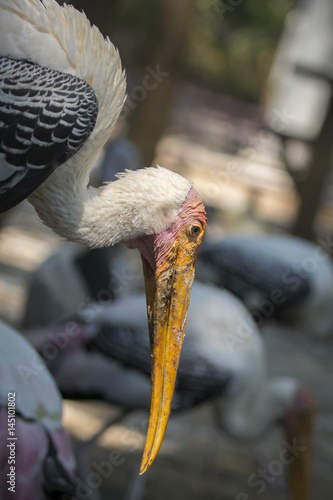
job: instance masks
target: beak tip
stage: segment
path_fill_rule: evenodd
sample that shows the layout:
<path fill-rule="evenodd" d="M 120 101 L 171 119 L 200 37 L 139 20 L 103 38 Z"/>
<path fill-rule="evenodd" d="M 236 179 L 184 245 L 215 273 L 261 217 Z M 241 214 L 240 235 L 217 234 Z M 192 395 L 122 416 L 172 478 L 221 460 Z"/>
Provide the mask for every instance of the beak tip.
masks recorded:
<path fill-rule="evenodd" d="M 140 468 L 139 475 L 143 475 L 146 471 L 147 472 L 151 465 L 153 461 L 154 460 L 148 459 L 148 460 L 143 457 L 141 463 Z"/>
<path fill-rule="evenodd" d="M 156 457 L 161 445 L 169 417 L 179 361 L 183 340 L 190 293 L 194 275 L 194 259 L 193 255 L 177 243 L 168 256 L 164 256 L 163 264 L 156 268 L 154 280 L 149 278 L 147 261 L 143 258 L 144 273 L 146 280 L 146 290 L 149 330 L 151 345 L 152 363 L 151 372 L 152 386 L 151 407 L 147 437 L 139 474 L 143 474 L 150 468 Z"/>

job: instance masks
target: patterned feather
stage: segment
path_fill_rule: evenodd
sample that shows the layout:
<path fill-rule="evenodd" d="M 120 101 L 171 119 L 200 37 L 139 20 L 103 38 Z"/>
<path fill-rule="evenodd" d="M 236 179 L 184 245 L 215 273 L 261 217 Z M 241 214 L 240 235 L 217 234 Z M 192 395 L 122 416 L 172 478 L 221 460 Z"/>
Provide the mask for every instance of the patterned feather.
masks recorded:
<path fill-rule="evenodd" d="M 39 66 L 30 62 L 1 57 L 0 63 L 0 211 L 2 212 L 12 207 L 32 193 L 57 167 L 69 159 L 79 150 L 91 133 L 95 125 L 98 111 L 98 104 L 94 90 L 84 81 L 77 77 Z"/>

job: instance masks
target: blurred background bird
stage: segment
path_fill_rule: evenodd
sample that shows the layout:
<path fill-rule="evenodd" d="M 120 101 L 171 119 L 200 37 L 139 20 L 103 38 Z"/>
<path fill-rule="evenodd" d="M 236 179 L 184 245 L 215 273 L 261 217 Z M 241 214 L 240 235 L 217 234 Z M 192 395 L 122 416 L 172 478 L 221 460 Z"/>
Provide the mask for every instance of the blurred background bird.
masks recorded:
<path fill-rule="evenodd" d="M 46 366 L 38 354 L 20 334 L 0 321 L 1 354 L 0 371 L 0 426 L 1 448 L 0 452 L 1 478 L 0 490 L 2 499 L 19 498 L 23 500 L 33 498 L 40 500 L 62 498 L 65 493 L 74 499 L 75 485 L 74 481 L 76 465 L 69 438 L 62 424 L 62 401 L 59 391 Z"/>
<path fill-rule="evenodd" d="M 206 243 L 199 256 L 197 274 L 200 279 L 228 289 L 241 298 L 260 326 L 271 318 L 278 318 L 286 324 L 306 334 L 321 338 L 332 338 L 333 312 L 331 305 L 333 300 L 333 266 L 330 256 L 325 250 L 306 240 L 289 235 L 243 235 L 239 234 L 222 238 L 217 241 Z"/>
<path fill-rule="evenodd" d="M 314 404 L 311 392 L 295 379 L 285 377 L 267 378 L 266 358 L 263 340 L 249 313 L 239 300 L 229 292 L 196 282 L 193 287 L 187 330 L 177 380 L 174 407 L 176 411 L 184 410 L 209 400 L 213 400 L 217 425 L 231 436 L 240 440 L 250 441 L 258 439 L 276 425 L 282 425 L 289 443 L 298 442 L 305 450 L 301 465 L 294 469 L 293 459 L 288 473 L 291 498 L 300 500 L 308 497 L 311 471 L 310 461 L 314 411 Z M 80 312 L 81 319 L 69 321 L 63 325 L 30 331 L 28 338 L 40 352 L 44 353 L 45 359 L 65 397 L 96 398 L 131 409 L 140 408 L 149 409 L 149 391 L 144 375 L 150 376 L 150 356 L 144 310 L 144 294 L 139 294 L 111 302 L 93 304 Z M 47 359 L 50 346 L 59 349 L 55 360 Z"/>

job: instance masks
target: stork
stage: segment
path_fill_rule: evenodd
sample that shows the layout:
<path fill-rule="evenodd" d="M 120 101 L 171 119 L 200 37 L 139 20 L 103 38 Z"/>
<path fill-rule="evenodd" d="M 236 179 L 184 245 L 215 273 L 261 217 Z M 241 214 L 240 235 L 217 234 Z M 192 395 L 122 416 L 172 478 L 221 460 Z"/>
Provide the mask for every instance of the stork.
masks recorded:
<path fill-rule="evenodd" d="M 200 249 L 197 265 L 197 275 L 199 279 L 227 288 L 240 297 L 249 309 L 260 326 L 269 318 L 275 317 L 286 324 L 297 328 L 301 332 L 320 339 L 332 337 L 333 329 L 333 266 L 331 258 L 331 247 L 329 239 L 320 245 L 291 235 L 281 234 L 247 235 L 241 234 L 233 234 L 211 242 L 205 242 L 205 246 Z"/>
<path fill-rule="evenodd" d="M 306 500 L 309 495 L 311 442 L 314 407 L 312 394 L 298 380 L 287 377 L 267 378 L 267 362 L 263 338 L 249 313 L 240 300 L 229 292 L 210 285 L 194 282 L 185 338 L 179 367 L 175 393 L 174 409 L 183 410 L 212 398 L 218 425 L 230 435 L 240 440 L 257 440 L 275 425 L 281 425 L 285 432 L 286 442 L 298 444 L 305 448 L 298 460 L 290 460 L 288 467 L 291 500 Z M 136 294 L 112 302 L 95 303 L 83 310 L 76 321 L 29 332 L 29 338 L 43 355 L 61 390 L 67 396 L 96 397 L 130 408 L 149 408 L 149 396 L 144 376 L 148 377 L 150 371 L 149 348 L 143 304 L 145 299 L 143 294 Z M 114 377 L 116 382 L 111 389 L 106 382 L 106 377 L 97 375 L 108 371 L 118 373 Z"/>
<path fill-rule="evenodd" d="M 0 439 L 1 443 L 0 452 L 1 475 L 0 496 L 2 500 L 9 500 L 13 498 L 42 500 L 51 495 L 74 494 L 74 474 L 75 462 L 68 436 L 61 423 L 62 417 L 62 400 L 58 389 L 42 359 L 27 341 L 15 331 L 0 321 L 0 338 L 1 342 L 0 363 Z"/>
<path fill-rule="evenodd" d="M 27 197 L 35 208 L 41 220 L 62 237 L 92 247 L 102 247 L 121 242 L 131 248 L 138 248 L 142 256 L 146 287 L 148 319 L 152 351 L 152 391 L 151 416 L 141 469 L 141 474 L 148 469 L 159 449 L 167 423 L 184 331 L 197 249 L 203 237 L 206 221 L 205 211 L 201 199 L 188 180 L 161 167 L 149 168 L 123 174 L 117 180 L 97 189 L 88 186 L 90 170 L 96 153 L 108 139 L 124 102 L 125 80 L 117 50 L 108 39 L 104 39 L 96 27 L 91 25 L 84 14 L 67 5 L 61 6 L 54 0 L 0 0 L 0 159 L 1 163 L 0 184 L 0 205 L 3 212 Z"/>

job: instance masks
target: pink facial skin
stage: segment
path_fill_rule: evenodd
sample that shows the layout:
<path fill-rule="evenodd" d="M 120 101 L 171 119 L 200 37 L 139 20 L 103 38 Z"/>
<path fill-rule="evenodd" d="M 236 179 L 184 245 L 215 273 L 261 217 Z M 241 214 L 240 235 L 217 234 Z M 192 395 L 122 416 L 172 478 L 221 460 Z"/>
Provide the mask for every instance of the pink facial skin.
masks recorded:
<path fill-rule="evenodd" d="M 188 225 L 193 224 L 197 221 L 201 224 L 202 228 L 205 228 L 206 222 L 206 215 L 203 203 L 199 195 L 195 189 L 192 186 L 180 210 L 176 220 L 171 227 L 156 235 L 151 235 L 138 238 L 129 244 L 131 248 L 138 248 L 140 252 L 150 265 L 154 272 L 160 267 L 178 236 Z"/>

